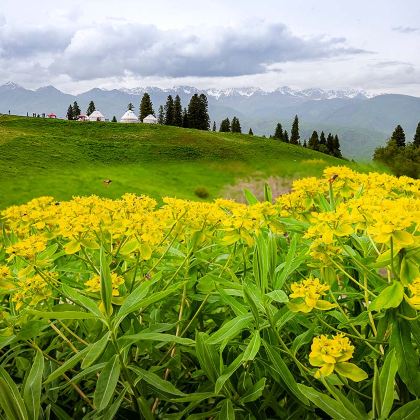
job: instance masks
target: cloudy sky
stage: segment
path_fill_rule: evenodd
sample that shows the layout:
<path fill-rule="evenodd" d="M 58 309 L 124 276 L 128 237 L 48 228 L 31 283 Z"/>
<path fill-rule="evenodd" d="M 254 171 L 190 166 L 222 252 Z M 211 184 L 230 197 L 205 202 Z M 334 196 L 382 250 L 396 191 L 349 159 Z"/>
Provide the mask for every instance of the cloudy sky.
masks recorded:
<path fill-rule="evenodd" d="M 209 1 L 189 0 L 83 0 L 41 0 L 0 0 L 0 82 L 13 81 L 31 89 L 51 84 L 66 92 L 76 93 L 95 87 L 112 88 L 119 87 L 192 85 L 203 88 L 217 88 L 255 86 L 270 90 L 286 85 L 296 88 L 320 87 L 325 89 L 350 88 L 362 89 L 377 93 L 383 92 L 402 93 L 420 96 L 420 0 L 213 0 Z"/>

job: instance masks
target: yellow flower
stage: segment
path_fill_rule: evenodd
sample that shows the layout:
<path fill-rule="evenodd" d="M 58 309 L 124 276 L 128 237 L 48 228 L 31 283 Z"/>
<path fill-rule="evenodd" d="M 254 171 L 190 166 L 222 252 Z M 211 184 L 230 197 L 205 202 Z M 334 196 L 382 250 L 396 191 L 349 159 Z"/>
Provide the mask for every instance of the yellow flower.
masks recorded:
<path fill-rule="evenodd" d="M 289 309 L 294 312 L 302 312 L 306 313 L 315 308 L 322 310 L 328 310 L 336 306 L 329 302 L 321 299 L 329 289 L 329 286 L 320 282 L 318 278 L 310 278 L 300 282 L 296 282 L 291 285 L 292 292 L 288 297 L 292 299 L 289 303 Z"/>
<path fill-rule="evenodd" d="M 311 347 L 311 351 L 309 355 L 309 361 L 312 366 L 319 367 L 314 376 L 317 378 L 325 377 L 331 375 L 334 371 L 355 381 L 359 381 L 367 378 L 367 374 L 355 365 L 351 363 L 347 363 L 348 360 L 352 358 L 355 349 L 348 338 L 344 336 L 345 335 L 340 333 L 331 338 L 324 335 L 319 336 L 314 338 Z"/>
<path fill-rule="evenodd" d="M 9 277 L 10 277 L 11 273 L 10 268 L 6 266 L 2 265 L 4 266 L 0 266 L 0 280 L 3 280 Z"/>
<path fill-rule="evenodd" d="M 99 275 L 96 275 L 92 277 L 92 278 L 85 282 L 88 291 L 96 293 L 96 292 L 100 292 L 101 286 L 101 279 Z M 119 276 L 115 273 L 111 273 L 112 289 L 112 296 L 119 296 L 119 288 L 123 283 L 124 285 L 124 278 L 120 276 Z"/>

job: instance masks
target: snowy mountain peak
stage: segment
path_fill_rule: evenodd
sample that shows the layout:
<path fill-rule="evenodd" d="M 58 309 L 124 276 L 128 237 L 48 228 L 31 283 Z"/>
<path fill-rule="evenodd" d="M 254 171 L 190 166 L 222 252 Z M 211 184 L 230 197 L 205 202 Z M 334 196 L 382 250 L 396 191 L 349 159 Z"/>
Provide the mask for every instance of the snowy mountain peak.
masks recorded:
<path fill-rule="evenodd" d="M 22 88 L 21 86 L 13 82 L 9 81 L 7 82 L 1 86 L 0 87 L 8 90 L 13 90 L 17 89 Z"/>

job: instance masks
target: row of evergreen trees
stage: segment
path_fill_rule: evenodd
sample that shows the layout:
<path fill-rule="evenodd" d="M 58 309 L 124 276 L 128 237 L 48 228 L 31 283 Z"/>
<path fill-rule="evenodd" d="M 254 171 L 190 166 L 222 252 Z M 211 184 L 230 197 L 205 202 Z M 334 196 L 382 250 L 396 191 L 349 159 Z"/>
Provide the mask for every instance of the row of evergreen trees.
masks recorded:
<path fill-rule="evenodd" d="M 334 156 L 338 158 L 342 158 L 339 139 L 338 136 L 330 133 L 329 132 L 326 138 L 323 130 L 319 136 L 317 131 L 314 131 L 308 141 L 304 140 L 302 144 L 300 140 L 299 120 L 297 115 L 296 115 L 293 122 L 290 134 L 290 138 L 287 130 L 283 130 L 282 124 L 278 123 L 275 129 L 274 135 L 271 138 L 295 145 L 299 145 L 327 154 Z"/>
<path fill-rule="evenodd" d="M 81 114 L 81 110 L 76 100 L 74 103 L 69 105 L 66 116 L 68 120 L 77 120 L 78 118 Z M 93 113 L 96 109 L 95 105 L 93 101 L 90 101 L 87 109 L 86 113 L 88 116 Z"/>
<path fill-rule="evenodd" d="M 405 133 L 401 125 L 397 125 L 388 141 L 387 140 L 386 146 L 377 148 L 374 153 L 374 160 L 382 162 L 389 166 L 393 173 L 399 176 L 406 175 L 415 178 L 420 178 L 420 123 L 419 121 L 412 142 L 407 143 Z"/>
<path fill-rule="evenodd" d="M 235 116 L 234 116 L 231 121 L 227 118 L 221 121 L 219 132 L 227 132 L 238 133 L 242 133 L 242 130 L 241 125 L 239 119 Z M 216 124 L 214 121 L 213 126 L 213 131 L 216 131 Z M 250 130 L 250 134 L 252 134 L 252 130 Z"/>
<path fill-rule="evenodd" d="M 210 119 L 208 111 L 208 101 L 206 95 L 202 94 L 194 94 L 191 98 L 187 108 L 183 108 L 179 95 L 176 95 L 175 100 L 170 94 L 168 97 L 164 106 L 160 106 L 157 119 L 159 124 L 189 128 L 193 128 L 201 130 L 210 130 Z M 155 114 L 149 93 L 145 93 L 142 98 L 140 105 L 140 118 L 141 122 L 146 116 Z"/>

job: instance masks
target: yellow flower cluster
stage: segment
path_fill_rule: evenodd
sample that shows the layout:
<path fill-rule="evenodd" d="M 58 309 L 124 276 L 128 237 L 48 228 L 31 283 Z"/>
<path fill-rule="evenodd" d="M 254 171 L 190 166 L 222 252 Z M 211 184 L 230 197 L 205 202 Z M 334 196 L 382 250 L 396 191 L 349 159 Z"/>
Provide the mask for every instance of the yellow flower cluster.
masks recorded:
<path fill-rule="evenodd" d="M 69 201 L 59 203 L 50 197 L 34 199 L 24 205 L 11 207 L 1 212 L 3 228 L 7 238 L 4 245 L 8 263 L 16 261 L 15 257 L 22 257 L 32 264 L 38 263 L 43 259 L 35 260 L 36 256 L 52 244 L 57 244 L 60 251 L 69 254 L 81 254 L 87 249 L 98 249 L 100 241 L 108 244 L 111 255 L 121 254 L 126 262 L 135 261 L 139 254 L 141 261 L 147 261 L 155 257 L 159 258 L 173 243 L 181 248 L 191 242 L 202 247 L 219 245 L 229 247 L 239 243 L 251 248 L 255 242 L 255 236 L 265 229 L 279 235 L 288 232 L 289 222 L 294 219 L 310 244 L 311 267 L 331 265 L 333 260 L 343 258 L 343 242 L 354 236 L 363 236 L 374 243 L 380 254 L 385 254 L 394 244 L 394 254 L 402 248 L 417 248 L 420 244 L 418 224 L 420 219 L 420 182 L 406 177 L 397 178 L 386 174 L 359 174 L 346 167 L 334 167 L 324 170 L 324 177 L 298 180 L 294 182 L 292 192 L 281 196 L 273 203 L 264 202 L 251 205 L 240 204 L 229 200 L 220 199 L 210 203 L 196 202 L 165 197 L 161 206 L 152 198 L 127 194 L 116 200 L 97 197 L 76 197 Z M 299 298 L 311 302 L 306 309 L 315 307 L 309 293 Z"/>
<path fill-rule="evenodd" d="M 16 310 L 19 310 L 24 304 L 30 306 L 35 306 L 44 301 L 48 300 L 52 295 L 52 288 L 44 278 L 37 274 L 31 277 L 26 277 L 24 276 L 18 280 L 16 289 L 12 296 L 12 302 L 14 302 Z"/>
<path fill-rule="evenodd" d="M 111 273 L 112 289 L 112 296 L 118 296 L 120 295 L 119 288 L 123 283 L 124 285 L 124 278 L 120 276 L 119 276 L 115 273 Z M 87 286 L 88 291 L 96 293 L 96 292 L 100 292 L 101 286 L 101 279 L 99 275 L 95 275 L 84 284 Z"/>
<path fill-rule="evenodd" d="M 14 244 L 6 248 L 6 252 L 10 255 L 10 260 L 17 256 L 29 259 L 33 259 L 37 254 L 43 251 L 46 247 L 47 240 L 41 235 L 33 235 Z"/>
<path fill-rule="evenodd" d="M 408 285 L 408 288 L 412 296 L 407 299 L 407 300 L 410 305 L 417 310 L 420 310 L 420 277 L 416 277 L 412 283 Z"/>
<path fill-rule="evenodd" d="M 292 299 L 289 303 L 289 309 L 295 312 L 302 312 L 306 313 L 315 308 L 322 310 L 328 310 L 334 307 L 335 305 L 327 301 L 321 299 L 329 289 L 329 285 L 322 284 L 318 278 L 311 278 L 298 282 L 292 283 L 291 288 L 292 292 L 288 298 Z"/>
<path fill-rule="evenodd" d="M 343 362 L 345 362 L 352 358 L 355 347 L 351 343 L 349 339 L 342 334 L 338 334 L 330 339 L 327 336 L 323 335 L 314 338 L 311 347 L 311 352 L 309 356 L 310 365 L 320 368 L 315 372 L 315 377 L 318 378 L 328 376 L 332 374 L 337 365 Z"/>

